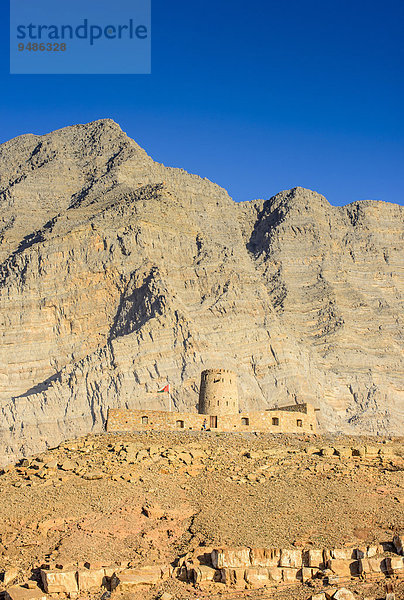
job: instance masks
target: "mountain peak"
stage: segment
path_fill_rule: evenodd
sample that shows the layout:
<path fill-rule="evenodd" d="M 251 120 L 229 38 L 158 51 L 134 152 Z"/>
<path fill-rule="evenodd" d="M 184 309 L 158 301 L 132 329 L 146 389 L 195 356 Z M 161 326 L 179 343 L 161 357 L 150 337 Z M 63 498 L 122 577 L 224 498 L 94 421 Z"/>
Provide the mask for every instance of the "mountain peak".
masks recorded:
<path fill-rule="evenodd" d="M 403 425 L 398 396 L 400 358 L 399 277 L 402 260 L 399 243 L 403 225 L 398 211 L 383 211 L 383 221 L 377 206 L 366 205 L 366 222 L 355 204 L 345 213 L 314 191 L 299 187 L 280 192 L 267 201 L 238 205 L 219 186 L 179 169 L 168 168 L 154 161 L 109 118 L 69 127 L 41 136 L 22 136 L 0 147 L 0 334 L 2 358 L 0 368 L 0 463 L 7 453 L 33 452 L 73 434 L 80 435 L 91 429 L 100 431 L 109 406 L 142 408 L 160 380 L 170 380 L 176 408 L 187 411 L 195 405 L 201 370 L 208 364 L 237 364 L 243 408 L 260 411 L 270 406 L 309 402 L 319 407 L 323 428 L 362 432 L 403 432 Z"/>

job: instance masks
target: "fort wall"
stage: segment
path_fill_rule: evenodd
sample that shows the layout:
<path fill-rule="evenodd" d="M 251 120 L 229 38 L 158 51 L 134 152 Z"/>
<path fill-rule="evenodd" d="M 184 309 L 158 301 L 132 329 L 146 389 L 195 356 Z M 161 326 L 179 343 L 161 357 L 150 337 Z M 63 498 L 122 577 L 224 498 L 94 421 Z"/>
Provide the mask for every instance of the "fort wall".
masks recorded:
<path fill-rule="evenodd" d="M 191 430 L 201 430 L 205 429 L 221 432 L 257 432 L 280 433 L 317 433 L 317 423 L 314 406 L 307 404 L 301 404 L 258 412 L 249 412 L 233 414 L 207 414 L 140 410 L 109 409 L 106 428 L 108 432 L 141 431 L 159 430 L 164 431 L 171 431 L 184 429 Z"/>

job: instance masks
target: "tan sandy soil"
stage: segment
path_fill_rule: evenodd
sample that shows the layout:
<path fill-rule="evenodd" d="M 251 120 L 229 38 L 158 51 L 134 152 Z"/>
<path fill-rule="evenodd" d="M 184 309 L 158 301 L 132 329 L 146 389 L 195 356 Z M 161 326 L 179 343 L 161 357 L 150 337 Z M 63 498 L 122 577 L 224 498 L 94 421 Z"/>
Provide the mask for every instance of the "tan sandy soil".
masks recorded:
<path fill-rule="evenodd" d="M 404 478 L 403 439 L 350 438 L 339 436 L 289 436 L 198 433 L 154 433 L 88 436 L 27 460 L 24 466 L 11 467 L 0 476 L 0 571 L 15 566 L 21 567 L 21 580 L 44 562 L 66 565 L 83 561 L 136 565 L 171 562 L 198 545 L 240 545 L 271 547 L 334 547 L 391 541 L 395 531 L 404 529 Z M 213 591 L 203 592 L 179 582 L 163 583 L 175 587 L 178 598 L 214 598 Z M 346 458 L 320 455 L 321 448 L 356 449 L 360 456 Z M 284 589 L 272 593 L 272 598 L 308 598 L 311 592 L 307 586 L 301 586 L 288 596 Z M 368 596 L 375 597 L 383 590 L 376 587 Z M 153 598 L 143 591 L 143 598 Z"/>

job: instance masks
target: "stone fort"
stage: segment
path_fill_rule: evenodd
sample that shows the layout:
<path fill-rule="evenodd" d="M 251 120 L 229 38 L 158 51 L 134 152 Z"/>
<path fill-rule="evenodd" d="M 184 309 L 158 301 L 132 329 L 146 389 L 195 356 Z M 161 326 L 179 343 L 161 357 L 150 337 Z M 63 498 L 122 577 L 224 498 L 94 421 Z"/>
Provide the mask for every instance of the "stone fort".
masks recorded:
<path fill-rule="evenodd" d="M 208 430 L 222 432 L 236 432 L 301 433 L 316 433 L 317 429 L 316 409 L 308 403 L 273 408 L 254 412 L 240 412 L 239 405 L 237 383 L 237 375 L 232 371 L 225 369 L 209 369 L 202 372 L 201 377 L 198 408 L 198 413 L 189 412 L 183 413 L 172 411 L 150 411 L 146 409 L 137 410 L 121 409 L 109 409 L 106 428 L 108 432 L 160 430 L 162 431 L 184 429 L 191 430 Z"/>

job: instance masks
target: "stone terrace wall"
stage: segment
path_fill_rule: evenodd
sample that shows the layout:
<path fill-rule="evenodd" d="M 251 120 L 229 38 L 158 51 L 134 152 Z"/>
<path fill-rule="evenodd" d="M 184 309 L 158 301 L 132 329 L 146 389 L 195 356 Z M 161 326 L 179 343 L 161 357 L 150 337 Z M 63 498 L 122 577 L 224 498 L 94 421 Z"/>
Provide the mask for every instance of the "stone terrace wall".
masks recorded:
<path fill-rule="evenodd" d="M 122 431 L 140 431 L 159 430 L 163 431 L 180 429 L 195 430 L 202 430 L 205 422 L 207 429 L 221 432 L 250 431 L 274 433 L 317 433 L 315 409 L 310 404 L 294 405 L 289 412 L 286 407 L 259 412 L 242 413 L 230 415 L 220 415 L 213 417 L 206 415 L 194 413 L 185 413 L 162 411 L 136 410 L 108 409 L 107 432 Z"/>
<path fill-rule="evenodd" d="M 212 548 L 198 547 L 176 561 L 176 565 L 158 564 L 128 568 L 129 563 L 111 564 L 83 562 L 68 566 L 45 563 L 40 570 L 42 587 L 46 594 L 75 598 L 81 593 L 100 592 L 105 589 L 119 593 L 128 593 L 143 585 L 151 586 L 172 578 L 198 585 L 222 584 L 240 589 L 259 589 L 283 586 L 289 587 L 321 580 L 327 592 L 312 595 L 311 599 L 329 598 L 354 599 L 354 595 L 345 590 L 343 594 L 336 594 L 333 586 L 356 579 L 369 582 L 385 579 L 396 581 L 404 578 L 403 534 L 396 534 L 392 542 L 360 547 L 347 547 L 328 549 L 318 548 L 302 549 L 231 547 Z M 6 586 L 5 600 L 46 600 L 47 596 L 32 579 L 29 588 L 22 585 Z M 18 570 L 3 572 L 3 578 L 13 584 L 18 577 Z"/>

